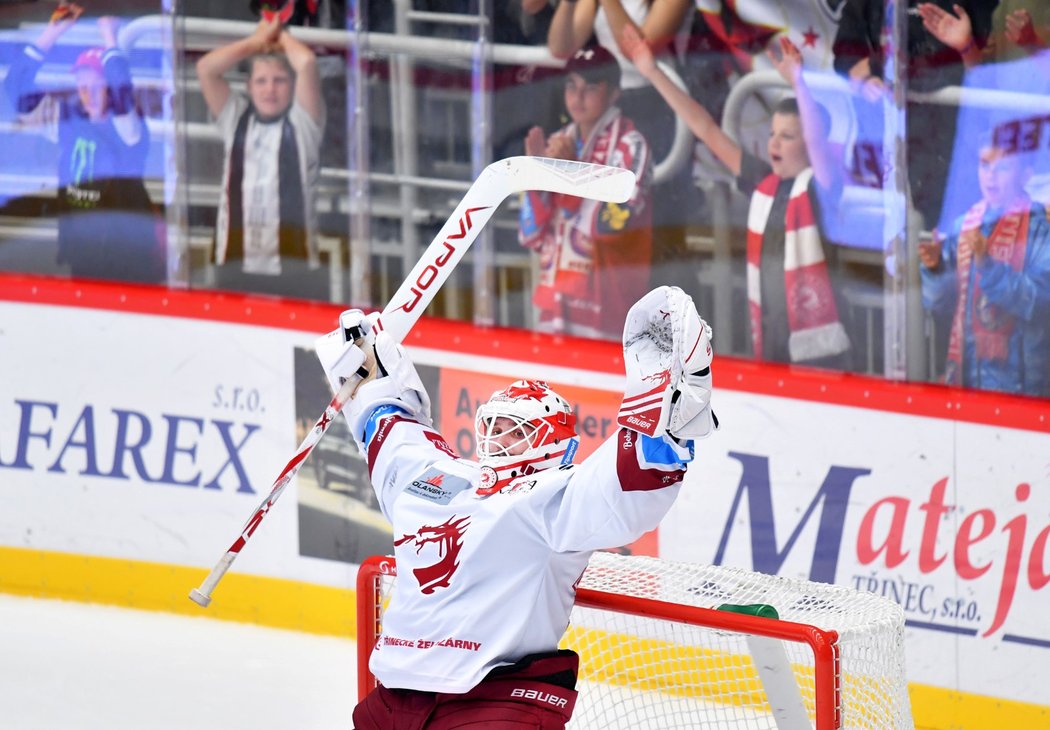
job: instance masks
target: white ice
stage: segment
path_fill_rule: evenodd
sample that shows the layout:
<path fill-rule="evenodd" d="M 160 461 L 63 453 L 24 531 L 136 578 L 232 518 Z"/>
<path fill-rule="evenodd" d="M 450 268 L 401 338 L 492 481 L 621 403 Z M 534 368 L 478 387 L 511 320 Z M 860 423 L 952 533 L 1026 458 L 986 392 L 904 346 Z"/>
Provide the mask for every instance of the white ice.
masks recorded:
<path fill-rule="evenodd" d="M 91 604 L 26 598 L 0 594 L 0 728 L 7 730 L 188 730 L 349 729 L 356 696 L 355 641 L 237 623 Z"/>

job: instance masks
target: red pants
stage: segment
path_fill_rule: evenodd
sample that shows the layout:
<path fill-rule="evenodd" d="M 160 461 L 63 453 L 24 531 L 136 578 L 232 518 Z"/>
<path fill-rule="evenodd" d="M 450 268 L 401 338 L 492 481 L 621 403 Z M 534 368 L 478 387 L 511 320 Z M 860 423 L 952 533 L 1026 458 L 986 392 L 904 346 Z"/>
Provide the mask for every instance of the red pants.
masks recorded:
<path fill-rule="evenodd" d="M 579 659 L 575 652 L 562 650 L 554 653 L 531 655 L 512 665 L 495 669 L 480 683 L 465 694 L 449 694 L 378 686 L 352 711 L 355 730 L 453 730 L 457 728 L 484 728 L 488 730 L 563 730 L 571 715 L 576 699 L 575 683 Z"/>

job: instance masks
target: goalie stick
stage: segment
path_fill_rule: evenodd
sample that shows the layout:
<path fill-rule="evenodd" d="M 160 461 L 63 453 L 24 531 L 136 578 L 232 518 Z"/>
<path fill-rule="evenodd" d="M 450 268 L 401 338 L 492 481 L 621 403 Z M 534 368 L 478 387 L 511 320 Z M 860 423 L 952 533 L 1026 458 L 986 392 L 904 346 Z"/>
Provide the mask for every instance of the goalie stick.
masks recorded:
<path fill-rule="evenodd" d="M 387 331 L 398 343 L 404 339 L 502 201 L 510 195 L 531 190 L 546 191 L 618 203 L 627 202 L 635 186 L 635 175 L 629 170 L 595 164 L 536 157 L 517 156 L 495 162 L 487 166 L 475 181 L 382 312 L 374 326 L 376 331 Z M 210 604 L 213 591 L 265 517 L 354 392 L 361 379 L 353 376 L 343 384 L 272 485 L 270 492 L 245 523 L 238 536 L 198 588 L 190 590 L 190 598 L 204 608 Z M 341 345 L 342 333 L 338 329 L 322 339 L 338 337 Z"/>

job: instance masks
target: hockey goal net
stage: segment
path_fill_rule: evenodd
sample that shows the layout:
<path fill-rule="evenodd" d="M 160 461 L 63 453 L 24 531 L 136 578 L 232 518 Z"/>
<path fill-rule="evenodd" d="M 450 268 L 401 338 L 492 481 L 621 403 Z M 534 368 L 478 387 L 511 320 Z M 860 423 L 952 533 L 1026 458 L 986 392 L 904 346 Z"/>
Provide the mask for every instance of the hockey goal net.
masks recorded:
<path fill-rule="evenodd" d="M 652 558 L 595 553 L 581 581 L 562 647 L 575 649 L 581 656 L 579 695 L 570 728 L 667 730 L 672 728 L 765 729 L 893 729 L 913 727 L 905 677 L 902 610 L 891 600 L 839 586 L 783 578 L 729 568 L 678 563 Z M 376 685 L 368 669 L 368 657 L 381 630 L 383 614 L 397 572 L 393 557 L 374 557 L 363 563 L 358 578 L 358 679 L 361 698 Z"/>

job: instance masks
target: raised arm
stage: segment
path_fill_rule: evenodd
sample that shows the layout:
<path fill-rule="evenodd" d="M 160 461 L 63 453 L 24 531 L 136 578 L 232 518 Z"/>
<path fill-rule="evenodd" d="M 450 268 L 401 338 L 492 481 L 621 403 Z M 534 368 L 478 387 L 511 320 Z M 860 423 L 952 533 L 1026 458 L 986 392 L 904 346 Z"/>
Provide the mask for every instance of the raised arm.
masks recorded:
<path fill-rule="evenodd" d="M 664 42 L 673 37 L 682 25 L 687 13 L 694 9 L 691 0 L 653 0 L 639 30 L 651 47 L 660 47 Z M 598 0 L 605 13 L 614 36 L 624 51 L 621 39 L 625 27 L 634 24 L 624 9 L 621 0 Z"/>
<path fill-rule="evenodd" d="M 213 116 L 218 116 L 229 98 L 230 88 L 224 77 L 225 73 L 242 61 L 252 56 L 265 51 L 276 43 L 281 30 L 279 21 L 271 21 L 261 20 L 252 34 L 245 38 L 212 50 L 198 61 L 196 67 L 202 93 L 209 110 Z"/>
<path fill-rule="evenodd" d="M 740 146 L 729 137 L 707 110 L 676 85 L 656 65 L 650 48 L 634 24 L 627 24 L 621 34 L 620 43 L 625 54 L 654 86 L 677 115 L 683 118 L 694 135 L 706 144 L 720 161 L 735 175 L 741 174 L 742 152 Z"/>
<path fill-rule="evenodd" d="M 52 13 L 48 24 L 33 45 L 45 53 L 49 52 L 60 37 L 74 25 L 83 12 L 83 8 L 75 3 L 61 2 Z"/>
<path fill-rule="evenodd" d="M 13 58 L 3 81 L 4 92 L 19 115 L 28 115 L 41 108 L 41 102 L 44 98 L 44 90 L 40 88 L 35 79 L 46 56 L 61 36 L 73 26 L 84 10 L 79 6 L 71 3 L 62 3 L 54 10 L 48 23 L 34 42 L 26 47 Z M 57 120 L 57 105 L 50 105 L 55 113 L 54 118 L 45 123 L 52 123 Z"/>
<path fill-rule="evenodd" d="M 781 75 L 793 88 L 798 106 L 804 142 L 814 175 L 819 184 L 826 189 L 832 188 L 838 167 L 837 161 L 828 138 L 831 129 L 826 129 L 826 122 L 803 76 L 801 51 L 786 35 L 779 38 L 780 55 L 776 54 L 772 48 L 767 50 L 768 56 Z"/>
<path fill-rule="evenodd" d="M 967 68 L 977 65 L 981 59 L 981 53 L 975 41 L 971 19 L 965 10 L 958 4 L 953 5 L 954 14 L 932 3 L 920 3 L 917 8 L 926 30 L 942 43 L 958 52 Z"/>
<path fill-rule="evenodd" d="M 598 6 L 598 0 L 561 0 L 552 19 L 548 34 L 548 49 L 556 58 L 567 59 L 586 44 L 593 34 L 594 22 Z"/>
<path fill-rule="evenodd" d="M 279 38 L 279 44 L 296 74 L 295 100 L 313 119 L 319 126 L 324 122 L 325 110 L 315 55 L 311 48 L 292 36 L 287 30 L 281 30 Z"/>

